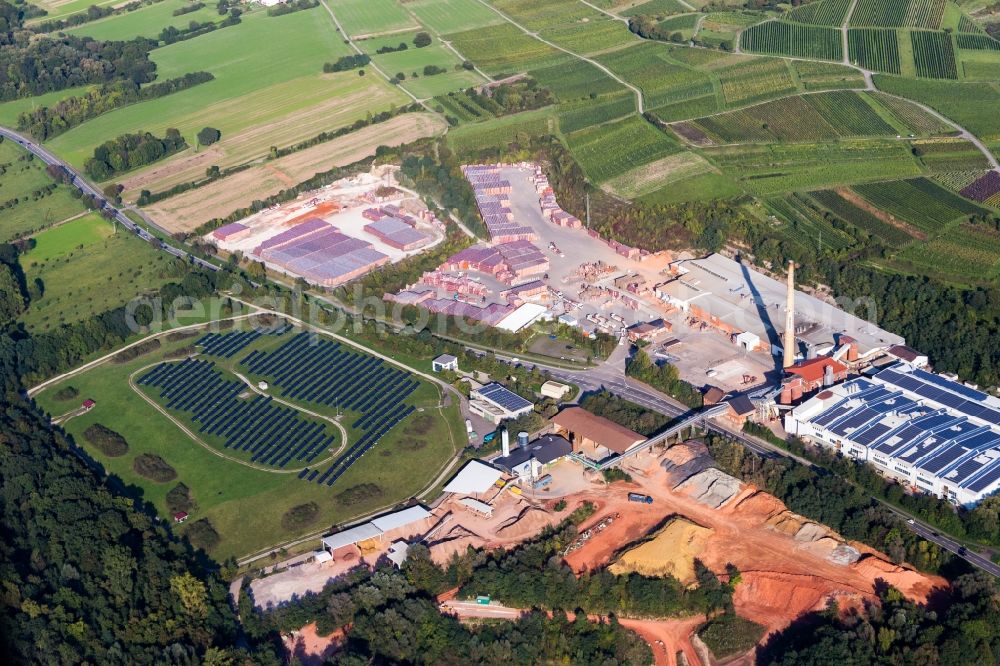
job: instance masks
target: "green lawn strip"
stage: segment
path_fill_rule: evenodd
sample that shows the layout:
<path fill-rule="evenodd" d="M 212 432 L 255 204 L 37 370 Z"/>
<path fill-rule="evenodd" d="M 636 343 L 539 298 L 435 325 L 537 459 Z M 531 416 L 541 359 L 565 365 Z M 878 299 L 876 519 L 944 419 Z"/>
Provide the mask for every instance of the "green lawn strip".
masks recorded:
<path fill-rule="evenodd" d="M 198 10 L 173 17 L 173 11 L 191 4 L 185 0 L 163 0 L 134 11 L 118 14 L 84 24 L 64 31 L 68 34 L 91 37 L 98 40 L 108 41 L 115 40 L 127 41 L 137 37 L 157 38 L 160 32 L 167 27 L 186 28 L 193 20 L 199 23 L 218 22 L 223 18 L 216 9 L 215 3 L 205 3 L 204 7 Z"/>

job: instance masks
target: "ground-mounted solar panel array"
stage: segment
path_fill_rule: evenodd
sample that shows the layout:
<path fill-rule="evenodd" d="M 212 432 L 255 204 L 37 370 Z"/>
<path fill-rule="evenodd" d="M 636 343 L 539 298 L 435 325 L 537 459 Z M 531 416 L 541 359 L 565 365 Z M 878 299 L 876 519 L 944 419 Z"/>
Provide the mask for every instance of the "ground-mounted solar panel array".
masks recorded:
<path fill-rule="evenodd" d="M 181 362 L 163 362 L 139 378 L 138 384 L 158 389 L 167 409 L 188 414 L 202 435 L 210 436 L 223 440 L 223 447 L 248 456 L 251 462 L 283 469 L 293 463 L 308 464 L 333 446 L 337 439 L 322 422 L 304 417 L 300 411 L 274 402 L 270 396 L 258 395 L 251 398 L 240 397 L 249 390 L 242 382 L 226 379 L 212 361 L 188 359 Z"/>
<path fill-rule="evenodd" d="M 263 335 L 281 335 L 288 331 L 290 327 L 286 323 L 280 326 L 263 328 L 247 331 L 220 333 L 209 333 L 196 340 L 195 345 L 201 348 L 201 353 L 222 358 L 231 358 L 254 342 Z"/>
<path fill-rule="evenodd" d="M 373 447 L 397 424 L 414 411 L 414 407 L 405 401 L 420 384 L 410 373 L 394 367 L 375 357 L 358 353 L 336 342 L 303 332 L 294 336 L 279 348 L 269 352 L 254 350 L 241 361 L 241 365 L 250 373 L 267 379 L 288 398 L 335 408 L 355 415 L 349 426 L 361 435 L 350 443 L 348 448 L 327 470 L 305 469 L 300 473 L 299 478 L 331 486 L 352 464 Z"/>

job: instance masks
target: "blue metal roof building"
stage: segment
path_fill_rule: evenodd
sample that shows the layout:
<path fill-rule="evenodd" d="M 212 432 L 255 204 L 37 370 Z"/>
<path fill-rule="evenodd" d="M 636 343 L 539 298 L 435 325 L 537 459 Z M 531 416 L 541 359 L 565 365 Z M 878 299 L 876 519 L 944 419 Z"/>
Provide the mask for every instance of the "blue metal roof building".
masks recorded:
<path fill-rule="evenodd" d="M 788 413 L 785 419 L 786 430 L 870 463 L 882 472 L 914 488 L 969 507 L 1000 490 L 1000 400 L 980 391 L 905 363 L 898 363 L 866 378 L 854 379 L 821 393 Z"/>

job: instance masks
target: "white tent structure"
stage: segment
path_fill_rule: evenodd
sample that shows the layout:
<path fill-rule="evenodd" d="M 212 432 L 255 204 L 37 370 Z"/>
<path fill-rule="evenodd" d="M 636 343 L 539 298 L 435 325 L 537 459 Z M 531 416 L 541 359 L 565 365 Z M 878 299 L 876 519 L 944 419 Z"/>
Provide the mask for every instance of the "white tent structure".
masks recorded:
<path fill-rule="evenodd" d="M 444 492 L 460 494 L 480 494 L 490 489 L 502 475 L 501 471 L 487 464 L 477 460 L 473 460 L 463 467 L 444 488 Z"/>

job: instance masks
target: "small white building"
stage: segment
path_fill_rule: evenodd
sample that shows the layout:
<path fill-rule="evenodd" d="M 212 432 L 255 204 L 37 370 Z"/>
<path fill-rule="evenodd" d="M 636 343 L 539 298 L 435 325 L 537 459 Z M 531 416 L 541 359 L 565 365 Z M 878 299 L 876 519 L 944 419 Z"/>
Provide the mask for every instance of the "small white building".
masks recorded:
<path fill-rule="evenodd" d="M 488 518 L 491 518 L 493 514 L 493 508 L 488 504 L 473 498 L 464 498 L 459 501 L 465 508 L 473 512 Z"/>
<path fill-rule="evenodd" d="M 532 403 L 498 383 L 493 382 L 477 389 L 470 390 L 470 401 L 469 408 L 472 413 L 480 416 L 496 426 L 505 419 L 513 419 L 531 412 L 533 408 Z"/>
<path fill-rule="evenodd" d="M 569 391 L 570 387 L 564 384 L 550 380 L 543 383 L 540 389 L 540 394 L 543 396 L 558 400 L 562 399 Z"/>
<path fill-rule="evenodd" d="M 458 371 L 458 359 L 453 355 L 447 354 L 443 354 L 432 360 L 432 370 L 435 372 L 440 372 L 445 370 L 454 371 Z"/>

